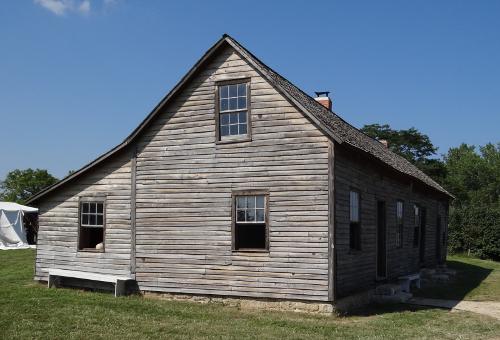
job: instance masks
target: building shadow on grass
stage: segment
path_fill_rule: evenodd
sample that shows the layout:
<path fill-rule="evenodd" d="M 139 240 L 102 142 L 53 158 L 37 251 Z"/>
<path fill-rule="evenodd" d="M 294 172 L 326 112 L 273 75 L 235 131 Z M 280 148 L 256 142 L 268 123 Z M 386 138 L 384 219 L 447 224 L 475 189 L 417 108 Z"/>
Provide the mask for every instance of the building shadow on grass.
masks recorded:
<path fill-rule="evenodd" d="M 476 265 L 459 261 L 448 260 L 447 263 L 447 267 L 456 271 L 456 276 L 450 276 L 448 282 L 438 283 L 424 283 L 421 289 L 414 291 L 414 296 L 437 299 L 462 300 L 473 290 L 477 287 L 489 276 L 492 271 L 493 270 Z"/>
<path fill-rule="evenodd" d="M 493 270 L 476 265 L 459 261 L 450 260 L 446 262 L 448 268 L 456 271 L 456 275 L 450 275 L 448 282 L 441 282 L 423 281 L 421 289 L 412 289 L 414 297 L 430 299 L 453 300 L 457 302 L 463 300 L 468 294 L 482 283 L 490 274 Z M 414 311 L 434 309 L 439 309 L 440 307 L 400 303 L 402 304 L 385 305 L 373 304 L 344 313 L 345 316 L 370 316 L 409 311 Z M 446 307 L 451 308 L 457 303 L 450 302 Z"/>

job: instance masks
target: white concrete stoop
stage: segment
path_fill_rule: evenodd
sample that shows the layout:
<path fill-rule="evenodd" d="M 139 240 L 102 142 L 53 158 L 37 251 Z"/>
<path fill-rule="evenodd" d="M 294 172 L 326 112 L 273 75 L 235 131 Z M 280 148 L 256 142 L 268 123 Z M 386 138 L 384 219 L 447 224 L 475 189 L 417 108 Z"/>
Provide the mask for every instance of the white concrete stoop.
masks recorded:
<path fill-rule="evenodd" d="M 394 284 L 383 284 L 376 287 L 375 292 L 372 298 L 372 301 L 379 304 L 388 304 L 403 303 L 407 301 L 412 298 L 412 294 L 408 292 L 403 292 L 401 284 Z"/>

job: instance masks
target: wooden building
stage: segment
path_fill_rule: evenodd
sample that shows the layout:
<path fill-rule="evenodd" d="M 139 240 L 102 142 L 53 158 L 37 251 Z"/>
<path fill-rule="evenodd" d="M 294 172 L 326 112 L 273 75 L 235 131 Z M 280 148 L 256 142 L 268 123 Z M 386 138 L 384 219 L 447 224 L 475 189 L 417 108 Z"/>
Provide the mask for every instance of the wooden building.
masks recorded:
<path fill-rule="evenodd" d="M 445 259 L 449 193 L 414 166 L 379 142 L 365 135 L 331 111 L 331 102 L 326 94 L 313 99 L 263 63 L 231 37 L 224 35 L 193 67 L 147 117 L 122 143 L 78 171 L 33 197 L 29 202 L 40 208 L 35 280 L 47 281 L 50 268 L 133 277 L 141 291 L 213 296 L 307 301 L 325 303 L 374 287 L 378 282 L 418 271 L 421 266 L 434 266 Z"/>

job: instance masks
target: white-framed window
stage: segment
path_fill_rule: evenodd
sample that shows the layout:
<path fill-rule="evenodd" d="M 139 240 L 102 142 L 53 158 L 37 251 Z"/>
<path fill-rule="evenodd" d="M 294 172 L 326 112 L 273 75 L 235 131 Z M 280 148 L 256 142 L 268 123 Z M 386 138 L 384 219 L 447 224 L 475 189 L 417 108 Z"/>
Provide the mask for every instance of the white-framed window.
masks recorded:
<path fill-rule="evenodd" d="M 87 250 L 104 251 L 105 216 L 105 205 L 103 200 L 82 200 L 80 203 L 80 207 L 78 245 L 78 250 Z"/>
<path fill-rule="evenodd" d="M 233 205 L 235 210 L 233 216 L 234 233 L 233 238 L 233 249 L 238 250 L 264 250 L 268 249 L 268 194 L 259 192 L 255 194 L 251 192 L 247 193 L 246 192 L 233 195 L 234 199 Z"/>
<path fill-rule="evenodd" d="M 418 247 L 419 243 L 420 230 L 421 220 L 421 211 L 420 207 L 416 204 L 414 204 L 414 216 L 413 241 L 413 245 L 414 247 Z"/>
<path fill-rule="evenodd" d="M 355 250 L 361 250 L 361 238 L 360 203 L 360 195 L 358 191 L 352 190 L 350 192 L 350 196 L 349 203 L 350 201 L 349 209 L 350 223 L 349 227 L 350 239 L 350 249 Z"/>
<path fill-rule="evenodd" d="M 404 219 L 404 203 L 401 199 L 396 202 L 396 247 L 398 248 L 402 248 L 403 246 L 403 241 Z"/>
<path fill-rule="evenodd" d="M 249 110 L 248 106 L 249 98 L 249 90 L 248 81 L 237 82 L 231 81 L 227 83 L 220 83 L 218 86 L 218 122 L 219 140 L 222 140 L 236 136 L 247 136 L 249 133 Z"/>

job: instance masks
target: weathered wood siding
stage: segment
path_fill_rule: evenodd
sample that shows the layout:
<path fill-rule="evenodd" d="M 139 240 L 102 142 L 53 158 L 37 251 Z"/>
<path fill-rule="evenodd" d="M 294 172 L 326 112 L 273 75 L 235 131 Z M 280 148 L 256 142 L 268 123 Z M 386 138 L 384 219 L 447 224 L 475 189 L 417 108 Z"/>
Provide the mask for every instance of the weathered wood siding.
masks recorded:
<path fill-rule="evenodd" d="M 136 276 L 140 289 L 166 292 L 326 301 L 328 297 L 328 139 L 231 49 L 227 48 L 211 61 L 207 66 L 158 117 L 141 137 L 138 143 L 137 167 Z M 269 189 L 270 195 L 270 253 L 231 252 L 231 192 L 236 189 Z M 215 117 L 215 81 L 251 77 L 252 141 L 232 144 L 216 144 Z"/>
<path fill-rule="evenodd" d="M 417 272 L 420 268 L 419 247 L 413 247 L 413 229 L 414 223 L 413 206 L 414 202 L 427 210 L 425 261 L 425 265 L 432 266 L 438 262 L 436 255 L 436 228 L 438 212 L 442 218 L 442 228 L 440 243 L 445 233 L 447 218 L 445 208 L 448 203 L 429 193 L 420 192 L 411 186 L 408 180 L 399 179 L 391 173 L 356 153 L 339 146 L 335 148 L 335 229 L 336 267 L 337 273 L 336 286 L 338 297 L 342 297 L 354 292 L 372 288 L 376 283 L 376 257 L 377 244 L 376 240 L 377 222 L 377 200 L 386 201 L 387 259 L 387 277 L 391 279 L 406 274 Z M 352 188 L 360 191 L 361 201 L 361 251 L 351 251 L 349 247 L 349 192 Z M 396 248 L 396 201 L 399 199 L 404 201 L 404 217 L 403 248 Z M 444 259 L 446 250 L 444 246 L 440 258 Z"/>
<path fill-rule="evenodd" d="M 98 273 L 130 275 L 130 190 L 131 186 L 130 167 L 130 153 L 126 151 L 107 160 L 103 163 L 69 183 L 54 193 L 46 196 L 39 202 L 39 228 L 36 259 L 35 280 L 48 280 L 47 269 L 54 268 L 85 271 Z M 102 194 L 106 199 L 106 219 L 105 252 L 101 253 L 77 251 L 79 200 L 80 196 L 89 197 Z"/>

